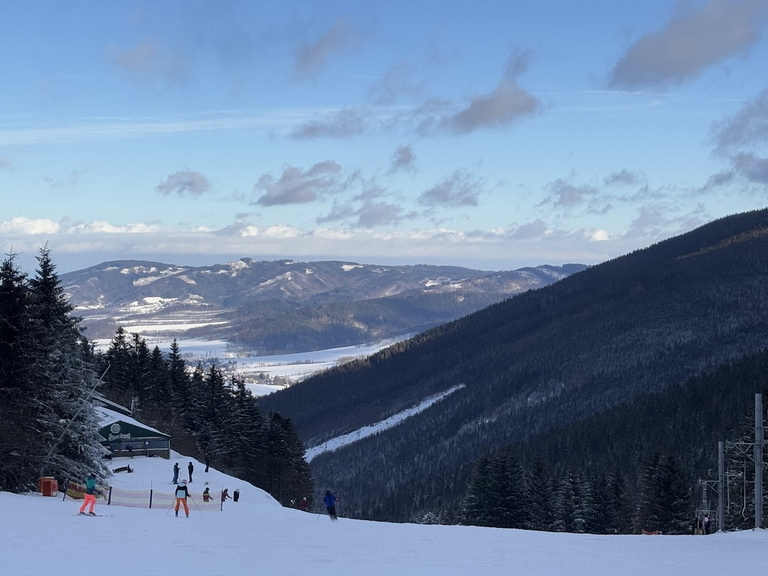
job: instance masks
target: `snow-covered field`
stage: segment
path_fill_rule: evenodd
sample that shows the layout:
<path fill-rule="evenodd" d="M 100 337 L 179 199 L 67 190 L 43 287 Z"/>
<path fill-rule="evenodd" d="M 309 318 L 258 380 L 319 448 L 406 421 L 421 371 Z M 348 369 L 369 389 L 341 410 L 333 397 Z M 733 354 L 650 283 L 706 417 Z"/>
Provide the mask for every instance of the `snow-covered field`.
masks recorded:
<path fill-rule="evenodd" d="M 111 576 L 252 576 L 260 575 L 407 576 L 507 576 L 511 575 L 554 576 L 680 576 L 708 574 L 763 574 L 768 537 L 765 531 L 699 536 L 603 536 L 545 533 L 472 527 L 393 524 L 341 519 L 334 523 L 326 516 L 282 508 L 263 491 L 214 471 L 206 475 L 201 464 L 193 460 L 196 469 L 191 492 L 196 495 L 206 478 L 211 485 L 240 489 L 241 501 L 225 503 L 223 512 L 201 512 L 193 507 L 190 518 L 175 517 L 164 509 L 139 509 L 97 505 L 101 518 L 77 517 L 78 503 L 35 495 L 23 496 L 0 492 L 0 567 L 9 576 L 107 574 Z M 135 473 L 115 475 L 114 482 L 123 486 L 170 485 L 173 460 L 136 458 L 129 461 Z M 190 458 L 178 457 L 183 472 Z M 343 515 L 344 494 L 340 494 L 339 512 Z M 116 459 L 111 466 L 124 464 L 125 459 Z"/>

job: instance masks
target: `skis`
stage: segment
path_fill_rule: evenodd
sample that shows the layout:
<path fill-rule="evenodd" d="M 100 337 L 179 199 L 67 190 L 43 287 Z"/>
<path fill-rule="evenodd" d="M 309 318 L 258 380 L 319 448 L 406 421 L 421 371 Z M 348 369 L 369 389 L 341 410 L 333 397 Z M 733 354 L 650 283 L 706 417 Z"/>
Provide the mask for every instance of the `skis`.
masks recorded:
<path fill-rule="evenodd" d="M 106 516 L 101 514 L 87 513 L 79 513 L 75 515 L 77 516 L 98 517 L 104 517 Z"/>

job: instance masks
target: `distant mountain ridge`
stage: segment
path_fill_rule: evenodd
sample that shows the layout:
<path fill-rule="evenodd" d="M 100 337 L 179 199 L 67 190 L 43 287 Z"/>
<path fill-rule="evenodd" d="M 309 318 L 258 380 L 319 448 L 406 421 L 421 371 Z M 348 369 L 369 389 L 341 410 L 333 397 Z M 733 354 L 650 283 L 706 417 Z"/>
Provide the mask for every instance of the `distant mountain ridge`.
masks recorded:
<path fill-rule="evenodd" d="M 768 347 L 768 209 L 723 218 L 677 237 L 596 266 L 544 288 L 519 295 L 396 344 L 367 359 L 341 366 L 260 400 L 264 410 L 277 410 L 292 418 L 308 447 L 387 418 L 459 383 L 465 387 L 397 426 L 311 461 L 318 483 L 355 495 L 346 505 L 361 517 L 407 521 L 439 502 L 455 501 L 469 466 L 484 452 L 523 442 L 602 413 L 618 405 L 686 381 L 695 375 Z"/>
<path fill-rule="evenodd" d="M 549 284 L 584 269 L 584 265 L 542 266 L 499 272 L 491 272 L 451 266 L 380 266 L 337 261 L 297 262 L 292 260 L 260 261 L 245 258 L 229 263 L 198 267 L 186 267 L 158 262 L 129 260 L 113 261 L 61 275 L 62 284 L 77 314 L 82 316 L 90 338 L 110 338 L 119 324 L 129 331 L 176 334 L 184 329 L 185 336 L 227 339 L 261 352 L 308 350 L 347 345 L 419 331 L 462 316 L 513 295 Z"/>

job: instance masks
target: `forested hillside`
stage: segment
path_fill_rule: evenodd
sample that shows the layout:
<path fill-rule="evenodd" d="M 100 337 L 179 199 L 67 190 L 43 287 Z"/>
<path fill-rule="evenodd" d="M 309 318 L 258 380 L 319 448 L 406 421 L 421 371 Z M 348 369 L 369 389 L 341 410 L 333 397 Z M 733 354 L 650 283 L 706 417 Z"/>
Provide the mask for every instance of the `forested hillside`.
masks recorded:
<path fill-rule="evenodd" d="M 593 429 L 624 424 L 626 417 L 595 425 L 584 420 L 667 387 L 768 346 L 768 209 L 724 218 L 681 236 L 575 274 L 551 286 L 526 293 L 430 331 L 385 350 L 367 360 L 345 365 L 260 401 L 265 409 L 278 409 L 295 420 L 300 434 L 308 446 L 388 416 L 460 381 L 465 387 L 393 429 L 312 461 L 318 484 L 332 486 L 347 496 L 352 514 L 406 521 L 424 511 L 455 503 L 467 484 L 472 464 L 483 453 L 545 436 L 556 428 L 580 423 Z M 602 436 L 618 434 L 613 428 L 601 428 Z M 672 427 L 676 421 L 670 422 L 659 422 L 659 426 Z"/>

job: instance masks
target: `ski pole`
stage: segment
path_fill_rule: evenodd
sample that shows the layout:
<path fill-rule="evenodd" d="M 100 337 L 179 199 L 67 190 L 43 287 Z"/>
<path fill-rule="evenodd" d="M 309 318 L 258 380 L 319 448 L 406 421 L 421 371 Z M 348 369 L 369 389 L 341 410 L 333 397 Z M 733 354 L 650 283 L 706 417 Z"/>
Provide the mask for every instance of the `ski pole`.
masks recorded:
<path fill-rule="evenodd" d="M 170 511 L 174 506 L 175 502 L 175 498 L 171 503 L 171 504 L 168 509 L 166 513 L 166 517 Z"/>
<path fill-rule="evenodd" d="M 197 503 L 191 495 L 189 497 L 193 502 L 195 505 L 195 506 L 201 514 L 202 516 L 203 514 L 200 508 Z"/>

